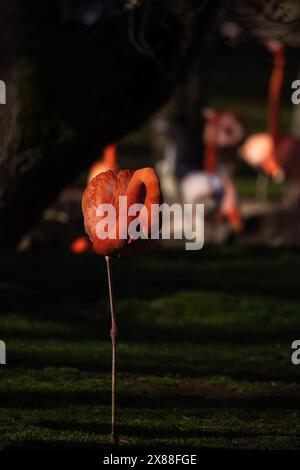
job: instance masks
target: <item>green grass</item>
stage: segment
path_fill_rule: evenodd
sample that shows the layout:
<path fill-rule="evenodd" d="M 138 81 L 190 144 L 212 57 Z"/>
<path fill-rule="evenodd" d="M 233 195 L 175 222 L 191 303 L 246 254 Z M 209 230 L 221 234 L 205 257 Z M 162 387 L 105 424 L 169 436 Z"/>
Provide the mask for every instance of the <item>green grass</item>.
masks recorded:
<path fill-rule="evenodd" d="M 121 436 L 132 446 L 152 447 L 158 445 L 173 449 L 183 445 L 188 448 L 239 449 L 295 449 L 300 447 L 300 369 L 291 364 L 291 342 L 299 337 L 300 318 L 299 313 L 300 296 L 299 283 L 300 250 L 228 247 L 205 249 L 201 252 L 158 251 L 145 257 L 122 259 L 113 263 L 119 325 L 118 370 L 118 418 Z M 110 426 L 110 346 L 105 269 L 103 259 L 93 256 L 73 256 L 66 254 L 45 254 L 25 255 L 2 254 L 0 281 L 0 338 L 7 343 L 7 365 L 0 368 L 0 448 L 8 449 L 41 448 L 92 448 L 106 447 Z"/>
<path fill-rule="evenodd" d="M 256 200 L 257 195 L 257 181 L 256 183 L 257 176 L 257 172 L 252 171 L 249 169 L 247 169 L 249 174 L 248 176 L 242 174 L 238 175 L 235 181 L 239 197 L 239 198 Z M 274 201 L 281 202 L 284 196 L 284 192 L 285 188 L 283 184 L 277 183 L 269 179 L 267 191 L 267 195 L 268 201 Z"/>

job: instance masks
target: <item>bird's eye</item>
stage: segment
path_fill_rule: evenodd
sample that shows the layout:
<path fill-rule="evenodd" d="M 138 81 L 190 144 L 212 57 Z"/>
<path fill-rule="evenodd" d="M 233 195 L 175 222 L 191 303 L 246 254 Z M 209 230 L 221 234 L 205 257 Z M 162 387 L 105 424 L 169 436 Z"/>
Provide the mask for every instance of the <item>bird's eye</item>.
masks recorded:
<path fill-rule="evenodd" d="M 232 135 L 233 133 L 233 129 L 229 127 L 225 127 L 224 129 L 224 133 L 228 135 Z"/>

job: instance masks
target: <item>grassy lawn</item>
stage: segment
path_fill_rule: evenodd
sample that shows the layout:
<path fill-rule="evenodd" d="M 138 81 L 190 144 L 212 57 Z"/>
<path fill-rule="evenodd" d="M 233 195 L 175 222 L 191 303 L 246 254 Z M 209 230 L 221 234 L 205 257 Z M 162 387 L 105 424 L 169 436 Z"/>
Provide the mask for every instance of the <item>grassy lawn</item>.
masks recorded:
<path fill-rule="evenodd" d="M 144 257 L 115 261 L 114 272 L 119 323 L 118 382 L 119 432 L 130 446 L 166 446 L 172 448 L 181 445 L 191 449 L 211 448 L 258 449 L 295 449 L 300 447 L 300 369 L 291 364 L 291 343 L 300 336 L 300 293 L 299 284 L 300 250 L 228 247 L 224 248 L 206 248 L 201 252 L 159 251 Z M 100 257 L 57 254 L 2 254 L 0 281 L 0 338 L 7 343 L 7 365 L 0 368 L 0 448 L 95 448 L 108 445 L 107 440 L 110 429 L 110 347 L 107 290 L 104 261 Z"/>

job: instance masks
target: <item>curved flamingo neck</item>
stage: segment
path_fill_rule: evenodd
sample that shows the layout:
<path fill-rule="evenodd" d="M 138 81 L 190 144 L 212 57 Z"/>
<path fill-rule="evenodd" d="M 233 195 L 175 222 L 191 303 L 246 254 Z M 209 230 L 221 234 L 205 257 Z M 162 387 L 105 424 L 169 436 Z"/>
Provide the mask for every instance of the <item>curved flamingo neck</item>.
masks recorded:
<path fill-rule="evenodd" d="M 160 204 L 161 200 L 161 194 L 159 180 L 155 172 L 152 168 L 146 168 L 135 171 L 131 179 L 126 191 L 127 201 L 128 207 L 133 204 L 138 203 L 143 203 L 146 207 L 150 207 L 151 204 Z"/>
<path fill-rule="evenodd" d="M 141 226 L 145 228 L 145 232 L 149 234 L 153 231 L 158 233 L 160 224 L 160 218 L 152 205 L 156 206 L 157 212 L 162 201 L 159 179 L 155 172 L 152 168 L 145 168 L 136 171 L 133 175 L 126 191 L 128 210 L 134 204 L 142 204 L 143 207 L 140 213 L 140 218 Z M 128 222 L 132 221 L 130 215 L 128 218 Z M 154 219 L 151 218 L 154 214 Z M 155 217 L 156 214 L 159 217 Z"/>
<path fill-rule="evenodd" d="M 211 116 L 207 125 L 211 126 L 212 138 L 209 144 L 206 145 L 204 152 L 204 169 L 206 172 L 215 173 L 217 170 L 217 137 L 218 131 L 219 117 L 218 113 L 214 113 L 212 117 Z"/>
<path fill-rule="evenodd" d="M 285 50 L 283 45 L 278 51 L 274 52 L 274 63 L 269 86 L 269 93 L 268 116 L 268 130 L 274 141 L 277 142 L 280 138 L 280 119 L 279 115 L 280 103 L 280 98 L 283 82 L 285 62 Z"/>

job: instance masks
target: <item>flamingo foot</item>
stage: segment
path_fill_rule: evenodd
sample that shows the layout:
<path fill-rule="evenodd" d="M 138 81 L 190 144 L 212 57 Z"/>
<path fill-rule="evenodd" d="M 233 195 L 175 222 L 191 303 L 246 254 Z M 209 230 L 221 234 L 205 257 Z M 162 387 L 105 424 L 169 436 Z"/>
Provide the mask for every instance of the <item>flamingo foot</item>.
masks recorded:
<path fill-rule="evenodd" d="M 118 436 L 114 431 L 113 434 L 112 432 L 109 440 L 109 443 L 115 446 L 117 446 L 120 442 L 120 440 Z"/>

